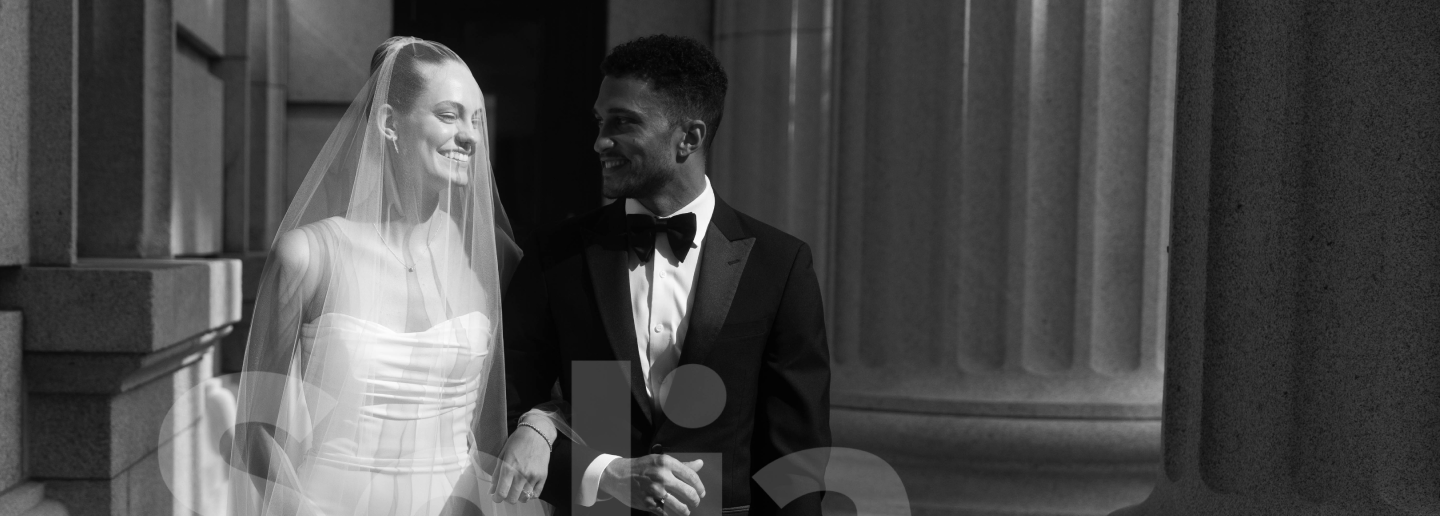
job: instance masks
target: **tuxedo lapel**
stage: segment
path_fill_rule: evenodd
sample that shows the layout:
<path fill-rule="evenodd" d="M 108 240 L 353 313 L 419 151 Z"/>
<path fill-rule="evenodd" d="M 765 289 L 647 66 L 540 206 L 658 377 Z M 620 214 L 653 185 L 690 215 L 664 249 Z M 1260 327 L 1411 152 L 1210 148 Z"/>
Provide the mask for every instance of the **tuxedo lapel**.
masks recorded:
<path fill-rule="evenodd" d="M 717 198 L 715 210 L 711 223 L 706 233 L 696 284 L 695 298 L 690 317 L 689 326 L 679 361 L 680 365 L 703 362 L 728 315 L 731 304 L 746 266 L 748 256 L 756 239 L 743 231 L 733 209 Z"/>
<path fill-rule="evenodd" d="M 635 332 L 627 265 L 629 249 L 614 237 L 617 227 L 624 227 L 624 214 L 623 201 L 617 201 L 608 206 L 601 221 L 602 227 L 595 230 L 592 240 L 584 249 L 597 305 L 608 341 L 618 359 L 630 363 L 630 384 L 633 396 L 647 419 L 652 420 L 651 401 L 646 391 L 642 368 L 639 359 Z"/>

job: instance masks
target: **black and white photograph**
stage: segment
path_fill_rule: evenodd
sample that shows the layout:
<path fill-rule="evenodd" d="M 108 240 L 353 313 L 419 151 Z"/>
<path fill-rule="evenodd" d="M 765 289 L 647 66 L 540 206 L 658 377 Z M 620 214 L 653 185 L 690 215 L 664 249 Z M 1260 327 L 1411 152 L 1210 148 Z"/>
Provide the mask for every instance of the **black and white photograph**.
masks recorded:
<path fill-rule="evenodd" d="M 1399 0 L 0 0 L 0 516 L 1440 516 L 1440 1 Z"/>

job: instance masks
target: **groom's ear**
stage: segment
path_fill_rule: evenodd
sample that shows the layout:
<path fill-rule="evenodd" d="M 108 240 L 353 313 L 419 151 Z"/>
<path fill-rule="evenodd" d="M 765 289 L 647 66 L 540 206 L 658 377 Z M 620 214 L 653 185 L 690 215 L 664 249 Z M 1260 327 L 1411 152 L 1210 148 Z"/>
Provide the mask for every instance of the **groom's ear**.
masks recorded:
<path fill-rule="evenodd" d="M 702 149 L 705 139 L 708 133 L 708 127 L 704 121 L 697 119 L 681 122 L 682 135 L 678 145 L 678 155 L 682 160 L 687 157 L 698 152 Z"/>
<path fill-rule="evenodd" d="M 394 122 L 394 110 L 392 106 L 388 104 L 383 104 L 377 110 L 374 122 L 378 131 L 385 137 L 393 140 L 396 136 Z"/>

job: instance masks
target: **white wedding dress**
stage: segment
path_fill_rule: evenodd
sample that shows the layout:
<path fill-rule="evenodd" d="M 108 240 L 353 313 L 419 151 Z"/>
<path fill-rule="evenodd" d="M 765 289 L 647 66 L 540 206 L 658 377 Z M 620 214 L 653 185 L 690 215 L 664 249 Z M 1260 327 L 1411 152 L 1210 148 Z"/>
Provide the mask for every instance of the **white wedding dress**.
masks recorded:
<path fill-rule="evenodd" d="M 370 76 L 320 150 L 281 221 L 260 279 L 246 347 L 230 455 L 230 511 L 237 516 L 355 515 L 424 516 L 483 513 L 487 516 L 544 516 L 550 507 L 539 500 L 517 505 L 490 502 L 489 477 L 508 438 L 503 333 L 500 329 L 503 287 L 521 256 L 494 185 L 483 93 L 459 55 L 437 43 L 401 36 L 380 44 L 372 58 Z M 565 432 L 563 405 L 555 411 L 539 411 Z M 450 117 L 436 118 L 442 105 Z"/>
<path fill-rule="evenodd" d="M 318 513 L 326 515 L 391 515 L 424 516 L 441 514 L 446 505 L 471 507 L 451 498 L 468 499 L 489 516 L 498 513 L 543 515 L 548 513 L 540 502 L 497 508 L 490 503 L 488 481 L 478 479 L 471 468 L 478 467 L 470 452 L 472 417 L 488 351 L 490 322 L 479 311 L 460 316 L 419 332 L 397 332 L 383 325 L 332 311 L 301 327 L 302 364 L 320 383 L 307 385 L 309 399 L 327 398 L 329 403 L 309 405 L 329 408 L 322 414 L 311 414 L 320 440 L 311 442 L 297 470 L 305 495 Z"/>

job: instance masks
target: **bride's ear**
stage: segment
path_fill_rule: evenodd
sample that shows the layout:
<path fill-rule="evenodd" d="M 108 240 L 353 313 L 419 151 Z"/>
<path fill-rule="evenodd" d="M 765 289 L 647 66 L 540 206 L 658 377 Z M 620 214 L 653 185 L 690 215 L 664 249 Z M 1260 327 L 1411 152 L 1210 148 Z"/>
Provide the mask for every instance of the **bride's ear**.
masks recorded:
<path fill-rule="evenodd" d="M 394 122 L 394 116 L 395 112 L 392 106 L 388 104 L 383 104 L 378 108 L 374 122 L 378 131 L 386 138 L 392 140 L 397 139 Z"/>

